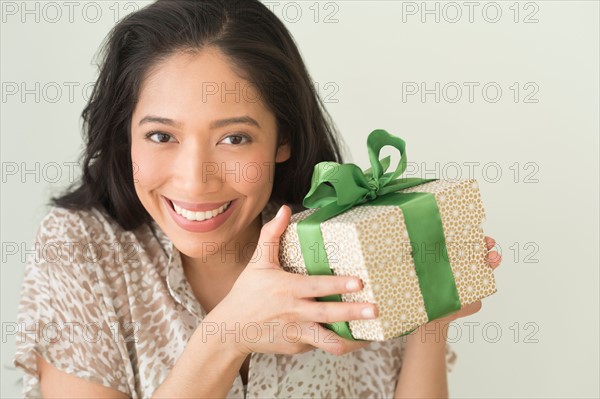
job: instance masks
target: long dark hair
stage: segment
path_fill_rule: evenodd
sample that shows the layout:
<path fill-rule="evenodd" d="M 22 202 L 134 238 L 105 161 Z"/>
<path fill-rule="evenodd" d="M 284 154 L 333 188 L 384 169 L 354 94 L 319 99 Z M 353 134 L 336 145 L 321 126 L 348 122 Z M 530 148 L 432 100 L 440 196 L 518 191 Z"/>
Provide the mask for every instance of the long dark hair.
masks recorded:
<path fill-rule="evenodd" d="M 178 51 L 196 51 L 209 46 L 216 47 L 227 56 L 233 66 L 257 87 L 264 103 L 275 114 L 278 130 L 278 144 L 288 142 L 292 148 L 290 160 L 276 165 L 271 201 L 288 204 L 294 209 L 302 209 L 302 201 L 309 189 L 314 164 L 323 161 L 342 162 L 339 134 L 316 91 L 293 39 L 283 23 L 264 5 L 256 0 L 160 0 L 127 16 L 113 28 L 101 46 L 102 60 L 99 75 L 90 98 L 82 113 L 85 147 L 81 180 L 75 183 L 77 188 L 69 187 L 63 195 L 51 198 L 51 205 L 72 209 L 85 209 L 101 205 L 126 230 L 131 230 L 152 219 L 137 197 L 133 183 L 130 122 L 143 79 L 153 66 Z"/>

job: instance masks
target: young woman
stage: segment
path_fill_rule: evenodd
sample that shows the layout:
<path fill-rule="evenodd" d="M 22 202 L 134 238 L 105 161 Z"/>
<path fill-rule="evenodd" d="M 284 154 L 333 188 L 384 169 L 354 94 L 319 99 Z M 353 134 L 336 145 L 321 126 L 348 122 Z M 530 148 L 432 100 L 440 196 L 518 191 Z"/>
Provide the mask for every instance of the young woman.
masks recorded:
<path fill-rule="evenodd" d="M 259 1 L 158 1 L 122 20 L 108 35 L 100 74 L 90 100 L 82 114 L 87 138 L 82 179 L 78 186 L 53 201 L 53 207 L 41 223 L 35 239 L 40 258 L 27 264 L 18 321 L 25 327 L 18 338 L 14 363 L 25 371 L 23 396 L 120 398 L 173 397 L 447 397 L 446 362 L 453 360 L 442 331 L 449 321 L 478 311 L 480 302 L 449 317 L 426 324 L 405 339 L 362 343 L 336 337 L 318 323 L 374 318 L 378 310 L 369 303 L 320 303 L 313 298 L 363 289 L 361 280 L 346 276 L 302 276 L 282 271 L 277 259 L 279 237 L 286 228 L 292 212 L 302 210 L 302 200 L 309 189 L 314 164 L 325 160 L 341 162 L 339 139 L 319 99 L 296 46 L 283 24 Z M 498 253 L 490 252 L 492 267 L 499 265 Z"/>

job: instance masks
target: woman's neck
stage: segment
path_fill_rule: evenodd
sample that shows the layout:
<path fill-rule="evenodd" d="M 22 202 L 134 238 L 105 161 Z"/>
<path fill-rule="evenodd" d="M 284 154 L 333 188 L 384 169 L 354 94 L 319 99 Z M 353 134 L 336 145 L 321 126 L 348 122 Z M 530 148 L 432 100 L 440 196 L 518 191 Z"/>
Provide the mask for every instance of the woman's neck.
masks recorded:
<path fill-rule="evenodd" d="M 210 312 L 228 293 L 241 273 L 252 258 L 259 238 L 262 225 L 260 214 L 246 230 L 244 236 L 222 245 L 215 251 L 201 258 L 193 258 L 181 253 L 182 264 L 185 275 L 197 299 L 206 313 Z"/>

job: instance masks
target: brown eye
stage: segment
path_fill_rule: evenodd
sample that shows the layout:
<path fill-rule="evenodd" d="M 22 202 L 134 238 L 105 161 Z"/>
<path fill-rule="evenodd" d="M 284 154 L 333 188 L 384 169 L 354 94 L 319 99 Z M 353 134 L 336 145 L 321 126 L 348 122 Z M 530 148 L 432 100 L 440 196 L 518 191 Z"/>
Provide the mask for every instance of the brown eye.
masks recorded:
<path fill-rule="evenodd" d="M 161 132 L 151 132 L 146 135 L 146 138 L 153 142 L 158 143 L 168 143 L 171 137 L 169 134 Z"/>
<path fill-rule="evenodd" d="M 245 144 L 251 141 L 251 140 L 247 135 L 243 134 L 236 134 L 232 135 L 226 136 L 224 140 L 229 139 L 231 139 L 231 144 L 236 145 Z M 244 143 L 243 141 L 245 138 L 246 142 Z"/>

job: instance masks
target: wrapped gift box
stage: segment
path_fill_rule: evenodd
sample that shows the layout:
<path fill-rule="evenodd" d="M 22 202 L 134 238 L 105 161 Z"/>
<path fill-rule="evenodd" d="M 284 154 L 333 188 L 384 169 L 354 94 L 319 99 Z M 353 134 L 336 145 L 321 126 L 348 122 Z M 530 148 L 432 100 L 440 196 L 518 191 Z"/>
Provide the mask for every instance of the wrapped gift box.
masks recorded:
<path fill-rule="evenodd" d="M 440 293 L 431 274 L 443 273 L 442 266 L 444 258 L 449 268 L 446 272 L 446 279 L 453 279 L 455 302 L 459 300 L 458 308 L 447 314 L 496 292 L 493 270 L 486 261 L 487 250 L 481 223 L 486 219 L 476 179 L 454 181 L 433 180 L 398 191 L 393 194 L 429 193 L 435 198 L 443 231 L 443 242 L 430 243 L 416 242 L 410 238 L 403 209 L 395 205 L 377 205 L 373 202 L 359 204 L 319 224 L 326 261 L 332 275 L 355 276 L 362 279 L 364 287 L 360 292 L 341 294 L 338 298 L 345 302 L 368 302 L 376 304 L 379 310 L 377 319 L 348 321 L 346 325 L 351 333 L 350 339 L 377 341 L 382 341 L 404 335 L 430 320 L 428 314 L 435 302 L 453 301 Z M 284 270 L 305 275 L 309 274 L 304 260 L 318 255 L 318 251 L 301 247 L 298 231 L 298 224 L 320 209 L 315 208 L 292 214 L 289 226 L 281 237 L 280 264 Z M 428 270 L 417 269 L 415 259 L 429 259 Z M 336 323 L 324 325 L 337 333 Z M 426 308 L 423 290 L 429 291 Z M 434 214 L 425 218 L 436 218 Z"/>

